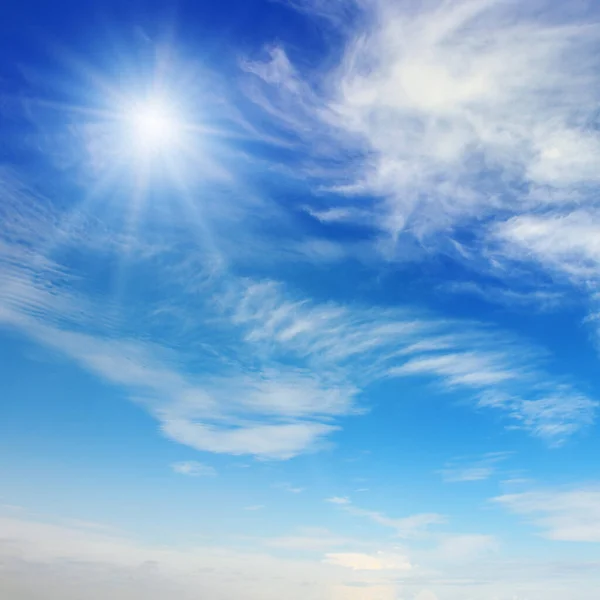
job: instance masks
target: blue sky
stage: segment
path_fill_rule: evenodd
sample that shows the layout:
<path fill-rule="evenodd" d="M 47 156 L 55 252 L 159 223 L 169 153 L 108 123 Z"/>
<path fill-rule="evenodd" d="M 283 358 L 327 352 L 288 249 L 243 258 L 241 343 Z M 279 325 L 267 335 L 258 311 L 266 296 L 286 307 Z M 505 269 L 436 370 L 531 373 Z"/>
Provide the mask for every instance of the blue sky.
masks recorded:
<path fill-rule="evenodd" d="M 598 471 L 600 249 L 598 104 L 600 27 L 595 4 L 520 3 L 500 0 L 413 3 L 387 0 L 254 0 L 243 2 L 12 2 L 0 9 L 0 365 L 0 595 L 21 600 L 209 598 L 335 600 L 551 600 L 595 598 L 600 580 L 600 483 Z"/>

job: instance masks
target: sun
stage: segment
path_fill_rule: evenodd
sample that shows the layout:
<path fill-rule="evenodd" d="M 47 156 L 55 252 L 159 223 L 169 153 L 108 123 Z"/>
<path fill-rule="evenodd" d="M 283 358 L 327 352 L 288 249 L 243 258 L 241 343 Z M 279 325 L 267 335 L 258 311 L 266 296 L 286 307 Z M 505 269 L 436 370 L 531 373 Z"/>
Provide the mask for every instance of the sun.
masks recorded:
<path fill-rule="evenodd" d="M 135 153 L 141 157 L 158 154 L 164 154 L 174 151 L 181 142 L 182 130 L 182 122 L 176 111 L 165 101 L 159 98 L 153 98 L 135 104 L 127 113 L 127 135 Z"/>

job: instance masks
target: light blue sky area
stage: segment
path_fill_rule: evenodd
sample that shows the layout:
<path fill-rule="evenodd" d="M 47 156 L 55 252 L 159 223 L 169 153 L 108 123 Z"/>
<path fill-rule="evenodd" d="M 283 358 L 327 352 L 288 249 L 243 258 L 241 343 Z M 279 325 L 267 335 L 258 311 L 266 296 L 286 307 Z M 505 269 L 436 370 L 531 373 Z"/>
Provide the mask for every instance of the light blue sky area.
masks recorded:
<path fill-rule="evenodd" d="M 22 600 L 213 598 L 252 600 L 595 600 L 600 582 L 600 503 L 598 409 L 600 220 L 597 197 L 600 161 L 597 107 L 600 30 L 593 5 L 524 7 L 512 2 L 263 1 L 162 5 L 144 2 L 134 8 L 113 3 L 27 3 L 0 9 L 0 124 L 0 561 L 0 596 Z"/>

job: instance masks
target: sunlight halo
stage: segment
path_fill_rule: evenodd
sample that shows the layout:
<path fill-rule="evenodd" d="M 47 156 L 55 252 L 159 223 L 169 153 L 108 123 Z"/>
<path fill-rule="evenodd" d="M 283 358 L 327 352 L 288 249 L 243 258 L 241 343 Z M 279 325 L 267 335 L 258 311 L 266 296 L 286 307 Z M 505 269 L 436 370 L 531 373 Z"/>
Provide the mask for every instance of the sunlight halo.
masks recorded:
<path fill-rule="evenodd" d="M 128 115 L 128 137 L 131 136 L 131 142 L 136 153 L 143 155 L 168 152 L 176 147 L 181 141 L 182 126 L 181 122 L 173 108 L 160 99 L 153 99 L 135 105 Z"/>

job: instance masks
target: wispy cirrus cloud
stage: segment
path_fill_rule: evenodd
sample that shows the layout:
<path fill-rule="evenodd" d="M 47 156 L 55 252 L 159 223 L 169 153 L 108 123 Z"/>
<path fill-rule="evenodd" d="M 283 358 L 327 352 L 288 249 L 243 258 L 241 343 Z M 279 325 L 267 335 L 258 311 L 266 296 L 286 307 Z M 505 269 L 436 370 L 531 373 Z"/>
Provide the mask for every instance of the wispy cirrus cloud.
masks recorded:
<path fill-rule="evenodd" d="M 554 211 L 543 214 L 519 216 L 498 224 L 492 230 L 492 240 L 498 244 L 497 249 L 503 256 L 516 260 L 537 262 L 545 268 L 578 283 L 598 285 L 598 277 L 600 262 L 600 220 L 595 211 L 577 210 L 570 212 L 562 212 Z"/>
<path fill-rule="evenodd" d="M 474 405 L 504 411 L 515 425 L 556 443 L 593 421 L 596 404 L 567 382 L 548 375 L 541 352 L 526 343 L 476 323 L 440 319 L 412 308 L 379 309 L 339 303 L 318 303 L 291 292 L 281 283 L 229 277 L 217 271 L 190 286 L 190 277 L 197 264 L 182 262 L 176 271 L 163 268 L 159 307 L 131 300 L 127 305 L 90 290 L 88 279 L 56 252 L 36 246 L 37 231 L 56 228 L 54 213 L 38 215 L 36 199 L 19 196 L 22 216 L 8 221 L 2 236 L 2 274 L 6 283 L 0 291 L 0 316 L 5 325 L 15 327 L 47 347 L 66 356 L 112 384 L 124 387 L 131 398 L 145 407 L 157 420 L 164 435 L 198 450 L 238 455 L 249 454 L 268 459 L 285 459 L 324 447 L 329 437 L 340 429 L 342 418 L 360 415 L 370 408 L 366 396 L 370 385 L 378 381 L 418 376 L 446 391 L 468 393 Z M 67 242 L 95 255 L 102 247 L 85 227 Z M 153 251 L 135 254 L 137 268 L 161 268 Z M 151 341 L 139 333 L 149 329 L 169 332 Z M 202 318 L 192 318 L 188 306 L 202 306 Z M 181 350 L 181 334 L 192 347 L 192 355 Z M 172 289 L 182 290 L 181 300 L 173 300 Z"/>
<path fill-rule="evenodd" d="M 352 3 L 354 13 L 344 13 L 336 2 L 331 8 L 346 25 L 339 30 L 345 45 L 338 62 L 327 61 L 323 70 L 309 71 L 291 63 L 282 45 L 271 48 L 268 59 L 246 65 L 255 78 L 249 96 L 299 139 L 310 144 L 315 165 L 328 173 L 329 184 L 348 196 L 370 192 L 382 201 L 354 201 L 317 210 L 329 220 L 346 220 L 352 211 L 371 211 L 372 222 L 396 236 L 405 230 L 422 239 L 435 231 L 449 231 L 473 221 L 499 214 L 520 214 L 545 205 L 595 200 L 582 188 L 597 181 L 600 162 L 600 137 L 593 126 L 598 84 L 597 62 L 600 28 L 596 22 L 556 17 L 556 6 L 545 2 L 535 12 L 513 2 L 487 1 L 431 2 L 417 8 L 384 0 Z M 323 15 L 319 3 L 302 2 L 304 9 Z M 518 66 L 511 58 L 519 55 Z"/>
<path fill-rule="evenodd" d="M 529 520 L 537 527 L 541 529 L 544 537 L 554 540 L 589 542 L 600 542 L 600 487 L 596 485 L 590 485 L 569 489 L 542 489 L 512 494 L 507 494 L 494 498 L 494 502 L 498 503 L 512 512 Z"/>
<path fill-rule="evenodd" d="M 424 513 L 411 515 L 407 517 L 397 518 L 390 517 L 380 512 L 361 508 L 356 506 L 346 497 L 331 497 L 325 501 L 336 505 L 342 510 L 352 515 L 366 518 L 376 524 L 394 530 L 396 536 L 400 538 L 411 538 L 421 536 L 430 526 L 440 524 L 445 522 L 445 516 L 434 513 Z"/>
<path fill-rule="evenodd" d="M 442 286 L 441 291 L 455 294 L 475 296 L 489 303 L 503 306 L 510 310 L 539 310 L 545 312 L 558 311 L 565 303 L 567 296 L 564 290 L 555 290 L 546 285 L 546 289 L 540 289 L 540 285 L 532 286 L 514 285 L 522 282 L 512 281 L 511 286 L 487 285 L 471 281 L 456 281 Z"/>
<path fill-rule="evenodd" d="M 164 434 L 196 449 L 285 459 L 318 444 L 320 439 L 338 429 L 331 419 L 345 415 L 361 414 L 356 400 L 360 391 L 377 379 L 420 375 L 435 378 L 451 387 L 470 389 L 479 404 L 507 410 L 519 425 L 550 439 L 561 439 L 592 420 L 595 403 L 566 386 L 545 393 L 534 356 L 528 368 L 510 358 L 511 343 L 500 353 L 496 337 L 493 351 L 487 348 L 486 336 L 442 333 L 435 331 L 448 325 L 420 318 L 375 318 L 369 313 L 332 305 L 316 306 L 304 301 L 286 299 L 276 285 L 269 283 L 238 288 L 239 301 L 231 311 L 226 308 L 224 330 L 236 332 L 243 345 L 236 348 L 238 367 L 219 366 L 220 374 L 193 375 L 181 368 L 177 352 L 132 339 L 112 339 L 57 327 L 12 305 L 4 318 L 44 344 L 69 355 L 80 364 L 116 384 L 123 385 L 159 419 Z M 511 396 L 511 384 L 529 386 L 528 398 Z M 281 366 L 288 356 L 301 361 L 298 367 Z M 246 352 L 259 359 L 259 370 L 250 367 Z M 462 346 L 479 340 L 479 351 L 464 351 Z"/>
<path fill-rule="evenodd" d="M 473 329 L 472 333 L 453 333 L 457 325 L 398 311 L 385 314 L 331 304 L 320 305 L 286 296 L 281 287 L 271 282 L 237 285 L 233 304 L 229 290 L 219 300 L 213 314 L 222 331 L 236 336 L 235 367 L 210 359 L 216 370 L 208 374 L 191 374 L 183 367 L 179 354 L 172 349 L 131 338 L 114 338 L 73 330 L 81 326 L 68 322 L 74 312 L 62 310 L 63 299 L 68 298 L 59 287 L 38 286 L 25 274 L 20 281 L 28 297 L 36 297 L 36 311 L 23 312 L 22 296 L 4 300 L 4 319 L 46 345 L 67 354 L 83 366 L 114 383 L 128 387 L 134 399 L 143 403 L 159 419 L 163 433 L 191 447 L 216 452 L 285 458 L 319 445 L 319 440 L 336 430 L 335 417 L 360 414 L 366 407 L 357 405 L 358 395 L 377 379 L 420 376 L 439 381 L 450 388 L 469 389 L 477 404 L 507 411 L 518 425 L 549 439 L 561 439 L 593 420 L 595 403 L 568 386 L 553 384 L 553 394 L 545 390 L 544 373 L 534 352 L 526 362 L 527 350 L 520 347 L 521 358 L 517 363 L 512 356 L 516 343 Z M 297 367 L 288 366 L 292 357 Z"/>
<path fill-rule="evenodd" d="M 511 456 L 511 452 L 490 452 L 475 460 L 461 459 L 456 459 L 448 463 L 440 472 L 444 480 L 451 483 L 460 482 L 482 481 L 490 478 L 496 472 L 498 464 L 506 460 Z"/>
<path fill-rule="evenodd" d="M 592 422 L 596 404 L 573 388 L 555 379 L 552 386 L 544 384 L 541 367 L 543 359 L 533 347 L 527 348 L 514 339 L 480 329 L 474 323 L 469 330 L 457 322 L 438 321 L 411 311 L 392 311 L 386 315 L 381 313 L 375 319 L 369 310 L 357 310 L 337 305 L 318 306 L 306 301 L 287 299 L 275 283 L 260 283 L 249 287 L 234 318 L 248 329 L 247 338 L 256 341 L 268 340 L 268 344 L 301 357 L 317 372 L 327 367 L 327 373 L 340 373 L 361 389 L 375 379 L 417 376 L 433 378 L 451 389 L 459 388 L 471 390 L 479 406 L 507 410 L 519 426 L 530 430 L 540 437 L 560 441 L 574 429 Z M 360 376 L 347 375 L 360 364 Z"/>

